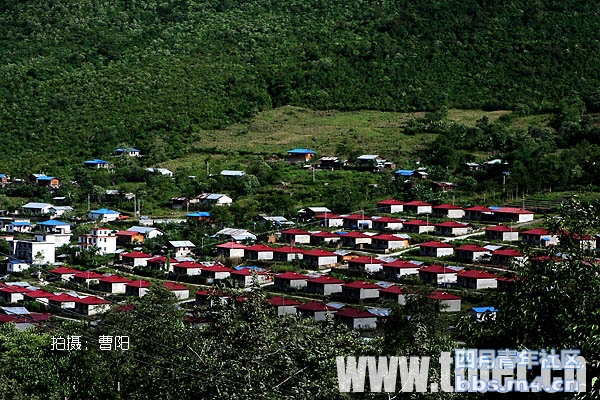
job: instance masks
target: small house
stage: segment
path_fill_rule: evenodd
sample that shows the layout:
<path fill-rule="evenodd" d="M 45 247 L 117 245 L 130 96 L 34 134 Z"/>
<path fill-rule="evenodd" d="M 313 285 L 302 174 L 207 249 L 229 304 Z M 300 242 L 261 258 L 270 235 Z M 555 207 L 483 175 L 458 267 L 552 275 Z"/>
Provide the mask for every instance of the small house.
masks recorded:
<path fill-rule="evenodd" d="M 421 256 L 434 257 L 443 257 L 453 255 L 454 251 L 453 246 L 449 243 L 445 243 L 437 241 L 429 241 L 419 245 L 420 252 L 419 252 Z"/>
<path fill-rule="evenodd" d="M 296 306 L 300 305 L 301 303 L 295 300 L 286 298 L 282 296 L 276 296 L 269 299 L 269 304 L 276 309 L 278 317 L 285 314 L 289 314 L 296 315 Z"/>
<path fill-rule="evenodd" d="M 105 292 L 115 294 L 124 294 L 126 291 L 126 284 L 131 282 L 131 279 L 130 279 L 116 275 L 110 275 L 98 279 L 99 283 L 99 290 Z"/>
<path fill-rule="evenodd" d="M 312 150 L 304 148 L 297 148 L 288 150 L 285 160 L 291 164 L 300 163 L 304 163 L 308 162 L 314 158 L 316 154 L 316 152 Z"/>
<path fill-rule="evenodd" d="M 92 160 L 87 160 L 83 162 L 84 167 L 99 169 L 105 169 L 109 168 L 110 164 L 110 163 L 104 160 L 98 159 L 90 159 Z"/>
<path fill-rule="evenodd" d="M 339 322 L 346 325 L 351 329 L 375 329 L 377 326 L 377 317 L 373 314 L 367 311 L 363 311 L 348 307 L 338 311 L 334 315 L 334 319 Z"/>
<path fill-rule="evenodd" d="M 395 261 L 384 263 L 382 266 L 382 268 L 385 278 L 395 281 L 400 279 L 406 275 L 413 275 L 419 273 L 420 266 L 411 262 L 402 260 L 395 260 Z"/>
<path fill-rule="evenodd" d="M 104 223 L 118 220 L 121 214 L 117 211 L 112 210 L 104 208 L 96 210 L 93 210 L 88 213 L 88 219 L 100 222 L 104 222 Z"/>
<path fill-rule="evenodd" d="M 363 281 L 354 281 L 342 285 L 342 296 L 351 302 L 360 303 L 364 301 L 370 300 L 374 300 L 379 298 L 379 289 L 381 289 L 381 286 L 371 283 Z"/>
<path fill-rule="evenodd" d="M 465 219 L 469 220 L 484 221 L 489 221 L 493 220 L 493 210 L 485 206 L 473 206 L 464 209 L 465 213 Z"/>
<path fill-rule="evenodd" d="M 125 293 L 129 296 L 142 297 L 147 294 L 150 288 L 151 284 L 150 282 L 141 279 L 126 283 L 126 289 Z"/>
<path fill-rule="evenodd" d="M 316 249 L 304 251 L 303 262 L 308 266 L 314 268 L 319 269 L 331 267 L 337 265 L 338 261 L 338 257 L 335 253 L 324 250 Z"/>
<path fill-rule="evenodd" d="M 508 226 L 501 225 L 494 226 L 485 228 L 485 235 L 487 240 L 510 241 L 519 241 L 519 231 Z"/>
<path fill-rule="evenodd" d="M 527 244 L 534 246 L 540 246 L 544 247 L 548 246 L 557 245 L 559 241 L 558 236 L 553 234 L 549 231 L 545 229 L 540 228 L 536 228 L 521 232 L 522 241 Z"/>
<path fill-rule="evenodd" d="M 303 258 L 304 250 L 297 247 L 291 246 L 284 246 L 282 247 L 273 249 L 273 260 L 280 262 L 292 262 L 298 260 L 302 260 Z"/>
<path fill-rule="evenodd" d="M 301 316 L 313 318 L 318 321 L 325 321 L 328 316 L 332 316 L 339 310 L 336 308 L 328 305 L 317 301 L 313 301 L 307 303 L 296 306 L 296 313 Z"/>
<path fill-rule="evenodd" d="M 281 241 L 286 243 L 301 244 L 310 244 L 310 233 L 301 229 L 297 229 L 293 228 L 294 229 L 289 229 L 281 231 L 281 238 L 280 236 Z"/>
<path fill-rule="evenodd" d="M 449 266 L 435 265 L 430 265 L 419 268 L 419 277 L 423 283 L 427 283 L 444 286 L 448 284 L 452 284 L 457 282 L 457 275 L 460 269 L 457 269 Z"/>
<path fill-rule="evenodd" d="M 520 251 L 513 249 L 500 249 L 493 252 L 491 256 L 491 263 L 497 265 L 509 266 L 513 264 L 519 264 L 524 261 L 525 257 Z"/>
<path fill-rule="evenodd" d="M 172 251 L 173 257 L 178 258 L 184 258 L 192 255 L 192 251 L 196 248 L 196 245 L 190 241 L 186 240 L 179 241 L 169 241 L 167 244 L 168 249 Z"/>
<path fill-rule="evenodd" d="M 461 207 L 450 204 L 442 204 L 432 207 L 433 215 L 437 217 L 457 219 L 455 218 L 463 218 L 465 215 L 465 211 Z"/>
<path fill-rule="evenodd" d="M 274 254 L 274 249 L 270 247 L 263 244 L 256 244 L 245 248 L 244 253 L 245 259 L 251 260 L 264 261 L 268 261 L 273 260 Z"/>
<path fill-rule="evenodd" d="M 165 286 L 167 290 L 171 291 L 175 296 L 177 299 L 182 300 L 189 298 L 189 288 L 183 285 L 166 281 L 168 282 L 164 282 L 164 286 Z"/>
<path fill-rule="evenodd" d="M 480 289 L 497 288 L 497 280 L 498 276 L 495 274 L 479 270 L 463 270 L 457 273 L 457 284 L 462 287 L 466 288 L 475 289 Z"/>
<path fill-rule="evenodd" d="M 380 235 L 373 236 L 371 245 L 372 249 L 383 250 L 387 252 L 392 250 L 404 248 L 409 246 L 409 242 L 410 236 L 406 235 L 378 234 Z"/>
<path fill-rule="evenodd" d="M 380 212 L 389 214 L 394 213 L 400 213 L 404 212 L 403 206 L 405 202 L 394 199 L 386 199 L 376 203 L 377 210 Z"/>
<path fill-rule="evenodd" d="M 428 214 L 432 213 L 432 204 L 422 201 L 414 200 L 416 201 L 407 202 L 403 204 L 403 211 L 412 213 L 417 214 Z"/>
<path fill-rule="evenodd" d="M 372 217 L 372 225 L 373 229 L 380 231 L 398 231 L 402 230 L 403 224 L 404 221 L 400 219 L 391 217 Z"/>
<path fill-rule="evenodd" d="M 403 225 L 402 229 L 404 232 L 422 234 L 435 231 L 435 225 L 430 222 L 418 219 L 411 220 L 403 221 Z"/>
<path fill-rule="evenodd" d="M 472 231 L 472 227 L 469 225 L 453 221 L 448 221 L 446 222 L 435 224 L 436 234 L 440 236 L 455 236 L 466 235 Z"/>
<path fill-rule="evenodd" d="M 480 261 L 483 257 L 488 257 L 491 255 L 491 251 L 484 247 L 472 244 L 466 244 L 454 249 L 455 255 L 458 260 L 471 263 Z"/>
<path fill-rule="evenodd" d="M 102 298 L 92 296 L 81 298 L 77 298 L 75 301 L 75 311 L 83 315 L 93 316 L 108 311 L 110 307 L 110 302 Z"/>
<path fill-rule="evenodd" d="M 324 295 L 329 295 L 342 292 L 342 284 L 344 284 L 343 280 L 324 275 L 319 277 L 318 277 L 307 280 L 307 291 L 313 293 Z"/>
<path fill-rule="evenodd" d="M 373 257 L 367 256 L 359 256 L 348 261 L 348 270 L 350 271 L 361 272 L 374 273 L 382 270 L 382 266 L 384 263 L 384 261 Z"/>
<path fill-rule="evenodd" d="M 439 291 L 433 291 L 429 296 L 429 298 L 435 301 L 440 301 L 440 311 L 445 312 L 456 312 L 461 311 L 461 297 L 450 293 Z"/>
<path fill-rule="evenodd" d="M 343 246 L 347 247 L 356 248 L 364 248 L 370 246 L 372 243 L 372 236 L 365 234 L 361 232 L 353 231 L 352 232 L 342 233 L 339 234 Z"/>
<path fill-rule="evenodd" d="M 258 279 L 258 284 L 263 284 L 268 282 L 272 280 L 272 276 L 263 271 L 249 268 L 242 268 L 238 270 L 232 271 L 230 275 L 232 280 L 236 286 L 243 288 L 252 286 L 254 283 L 254 278 Z"/>
<path fill-rule="evenodd" d="M 248 246 L 235 242 L 227 242 L 225 243 L 219 244 L 215 246 L 217 250 L 217 255 L 228 258 L 245 258 L 245 250 Z"/>
<path fill-rule="evenodd" d="M 147 261 L 155 257 L 154 256 L 143 252 L 135 251 L 121 254 L 121 259 L 123 264 L 133 267 L 143 267 L 147 266 Z"/>
<path fill-rule="evenodd" d="M 297 289 L 301 289 L 307 286 L 307 280 L 310 279 L 309 276 L 301 274 L 294 272 L 286 272 L 274 276 L 274 287 L 280 290 Z"/>

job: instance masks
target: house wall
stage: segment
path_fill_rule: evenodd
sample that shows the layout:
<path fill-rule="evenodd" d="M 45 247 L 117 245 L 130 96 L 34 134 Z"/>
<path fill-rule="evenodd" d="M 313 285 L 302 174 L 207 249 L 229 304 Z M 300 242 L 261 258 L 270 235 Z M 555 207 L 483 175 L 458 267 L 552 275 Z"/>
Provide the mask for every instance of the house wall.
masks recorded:
<path fill-rule="evenodd" d="M 476 289 L 480 289 L 497 288 L 497 280 L 495 279 L 477 279 L 476 285 Z"/>
<path fill-rule="evenodd" d="M 372 317 L 374 318 L 357 318 L 353 319 L 353 323 L 352 327 L 355 329 L 373 329 L 377 327 L 377 325 L 376 321 L 377 321 L 376 317 Z"/>
<path fill-rule="evenodd" d="M 441 301 L 442 306 L 440 310 L 440 311 L 445 312 L 456 312 L 461 311 L 461 301 L 462 300 L 459 299 L 455 300 L 445 300 Z M 446 305 L 446 307 L 443 306 Z"/>
<path fill-rule="evenodd" d="M 291 305 L 289 306 L 278 306 L 277 309 L 277 314 L 280 316 L 286 314 L 290 314 L 294 315 L 296 314 L 296 310 L 295 306 Z"/>

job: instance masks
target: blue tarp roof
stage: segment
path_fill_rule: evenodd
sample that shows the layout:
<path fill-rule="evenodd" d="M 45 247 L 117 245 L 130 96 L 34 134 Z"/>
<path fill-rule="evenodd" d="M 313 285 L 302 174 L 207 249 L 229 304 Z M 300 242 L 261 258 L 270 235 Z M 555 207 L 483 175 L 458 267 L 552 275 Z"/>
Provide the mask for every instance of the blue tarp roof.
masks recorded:
<path fill-rule="evenodd" d="M 31 223 L 27 221 L 15 221 L 11 222 L 11 225 L 16 226 L 27 226 L 31 225 Z"/>
<path fill-rule="evenodd" d="M 297 149 L 288 150 L 287 153 L 296 154 L 316 154 L 316 152 L 312 150 L 304 148 L 295 148 Z"/>
<path fill-rule="evenodd" d="M 481 306 L 479 307 L 473 307 L 472 310 L 479 313 L 490 312 L 496 312 L 498 311 L 495 307 L 491 306 Z"/>
<path fill-rule="evenodd" d="M 407 176 L 412 176 L 414 174 L 414 170 L 397 170 L 396 173 L 396 175 Z"/>
<path fill-rule="evenodd" d="M 92 160 L 87 160 L 82 163 L 86 164 L 109 164 L 109 162 L 99 159 L 94 159 Z"/>
<path fill-rule="evenodd" d="M 211 216 L 210 212 L 196 212 L 192 213 L 186 214 L 186 217 L 209 217 Z"/>
<path fill-rule="evenodd" d="M 117 152 L 140 152 L 140 150 L 133 148 L 118 148 L 114 151 Z"/>
<path fill-rule="evenodd" d="M 70 225 L 69 223 L 57 220 L 47 220 L 49 221 L 45 221 L 38 223 L 38 225 L 49 226 L 57 226 Z"/>
<path fill-rule="evenodd" d="M 93 214 L 121 214 L 117 211 L 112 210 L 104 208 L 103 208 L 96 210 L 90 212 Z"/>

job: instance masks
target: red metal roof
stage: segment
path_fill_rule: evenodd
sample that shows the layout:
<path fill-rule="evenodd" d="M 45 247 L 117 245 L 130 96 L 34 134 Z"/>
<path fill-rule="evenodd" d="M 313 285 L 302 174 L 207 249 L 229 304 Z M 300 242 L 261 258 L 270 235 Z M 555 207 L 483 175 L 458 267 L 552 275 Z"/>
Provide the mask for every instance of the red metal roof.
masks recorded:
<path fill-rule="evenodd" d="M 361 256 L 348 260 L 348 263 L 363 264 L 383 264 L 384 262 L 385 261 L 375 258 L 377 257 L 364 256 Z"/>
<path fill-rule="evenodd" d="M 90 271 L 84 271 L 78 273 L 74 275 L 75 278 L 86 279 L 99 279 L 105 277 L 105 275 L 96 272 Z"/>
<path fill-rule="evenodd" d="M 431 265 L 429 266 L 422 267 L 418 270 L 421 272 L 424 272 L 438 274 L 457 274 L 457 271 L 440 265 Z"/>
<path fill-rule="evenodd" d="M 218 264 L 214 264 L 210 266 L 205 266 L 201 267 L 201 270 L 205 271 L 214 272 L 231 272 L 235 271 L 234 269 L 226 267 L 222 265 Z"/>
<path fill-rule="evenodd" d="M 250 251 L 265 252 L 272 252 L 273 250 L 274 249 L 270 247 L 263 244 L 256 244 L 246 248 L 246 250 Z"/>
<path fill-rule="evenodd" d="M 376 218 L 372 218 L 373 222 L 384 223 L 402 223 L 403 221 L 403 220 L 396 218 L 384 216 L 385 217 Z"/>
<path fill-rule="evenodd" d="M 405 204 L 405 202 L 394 199 L 385 199 L 387 200 L 383 200 L 376 203 L 378 205 L 401 205 Z"/>
<path fill-rule="evenodd" d="M 335 309 L 335 308 L 319 302 L 314 301 L 309 303 L 301 304 L 296 306 L 296 309 L 308 311 L 318 312 L 319 311 L 332 311 L 334 312 L 338 309 Z"/>
<path fill-rule="evenodd" d="M 383 264 L 383 267 L 394 268 L 402 269 L 403 268 L 419 268 L 419 266 L 418 265 L 407 261 L 401 260 L 395 260 L 395 261 Z"/>
<path fill-rule="evenodd" d="M 384 241 L 405 241 L 409 239 L 403 238 L 389 234 L 378 234 L 380 235 L 373 236 L 372 239 L 374 239 Z"/>
<path fill-rule="evenodd" d="M 187 268 L 191 269 L 198 268 L 202 268 L 205 266 L 201 264 L 191 261 L 183 261 L 185 262 L 181 262 L 175 265 L 175 267 L 182 268 Z"/>
<path fill-rule="evenodd" d="M 141 288 L 147 288 L 151 286 L 151 283 L 147 281 L 141 279 L 139 280 L 132 281 L 126 284 L 126 286 Z"/>
<path fill-rule="evenodd" d="M 404 206 L 432 206 L 432 204 L 423 201 L 415 200 L 413 201 L 404 203 Z"/>
<path fill-rule="evenodd" d="M 434 223 L 424 221 L 419 219 L 412 219 L 414 220 L 409 220 L 404 222 L 403 224 L 406 225 L 425 226 L 432 226 L 433 224 Z"/>
<path fill-rule="evenodd" d="M 397 294 L 397 295 L 402 294 L 407 294 L 408 292 L 405 287 L 400 287 L 396 285 L 393 285 L 387 288 L 383 288 L 379 290 L 380 293 L 384 293 Z"/>
<path fill-rule="evenodd" d="M 164 282 L 164 286 L 169 290 L 173 290 L 171 291 L 178 290 L 189 290 L 189 288 L 185 286 L 181 285 L 171 282 Z"/>
<path fill-rule="evenodd" d="M 283 273 L 276 275 L 275 274 L 275 278 L 287 280 L 308 280 L 309 276 L 301 274 L 294 272 L 288 272 L 290 271 Z"/>
<path fill-rule="evenodd" d="M 345 281 L 330 276 L 324 275 L 319 277 L 310 279 L 306 282 L 321 284 L 343 284 L 344 282 Z"/>
<path fill-rule="evenodd" d="M 276 296 L 270 299 L 269 298 L 269 303 L 274 306 L 293 306 L 301 304 L 301 303 L 295 300 L 294 300 L 280 296 Z"/>
<path fill-rule="evenodd" d="M 235 242 L 226 242 L 228 243 L 224 243 L 216 245 L 215 247 L 219 248 L 232 249 L 246 249 L 248 246 Z"/>
<path fill-rule="evenodd" d="M 356 231 L 352 231 L 344 234 L 340 234 L 339 236 L 343 238 L 343 237 L 358 238 L 371 238 L 372 236 L 367 235 L 361 232 Z"/>
<path fill-rule="evenodd" d="M 466 211 L 472 211 L 479 212 L 490 213 L 494 211 L 486 206 L 473 206 L 463 209 Z"/>
<path fill-rule="evenodd" d="M 313 233 L 312 232 L 311 237 L 335 238 L 340 237 L 340 235 L 331 232 L 323 231 L 321 232 Z"/>
<path fill-rule="evenodd" d="M 519 214 L 534 214 L 534 212 L 519 208 L 507 207 L 500 207 L 502 208 L 492 210 L 495 213 L 514 214 L 518 215 Z"/>
<path fill-rule="evenodd" d="M 304 254 L 306 256 L 325 257 L 337 257 L 337 254 L 325 250 L 317 249 L 313 249 L 311 250 L 305 251 Z"/>
<path fill-rule="evenodd" d="M 251 276 L 254 272 L 256 272 L 257 275 L 264 275 L 267 273 L 263 271 L 254 271 L 252 269 L 248 268 L 243 268 L 239 270 L 234 270 L 231 272 L 231 276 L 232 275 Z"/>
<path fill-rule="evenodd" d="M 480 246 L 472 244 L 466 244 L 454 249 L 456 251 L 479 252 L 489 252 L 490 250 Z"/>
<path fill-rule="evenodd" d="M 432 209 L 449 210 L 458 210 L 462 209 L 461 207 L 450 204 L 439 204 L 441 205 L 433 206 Z"/>
<path fill-rule="evenodd" d="M 522 234 L 533 235 L 537 235 L 541 236 L 546 235 L 550 235 L 550 233 L 548 230 L 541 228 L 536 228 L 532 229 L 521 232 Z"/>
<path fill-rule="evenodd" d="M 147 260 L 148 263 L 166 263 L 167 258 L 164 256 L 160 256 Z M 177 263 L 178 261 L 172 258 L 169 259 L 169 260 L 171 264 Z"/>
<path fill-rule="evenodd" d="M 119 236 L 130 236 L 141 235 L 139 232 L 123 230 L 116 232 L 116 235 Z"/>
<path fill-rule="evenodd" d="M 376 316 L 367 311 L 358 310 L 353 308 L 347 307 L 346 307 L 334 314 L 334 316 L 339 317 L 344 317 L 353 319 L 356 318 L 376 318 Z"/>
<path fill-rule="evenodd" d="M 433 291 L 429 296 L 430 299 L 442 301 L 443 300 L 461 300 L 461 297 L 456 295 L 451 294 L 446 292 L 438 291 Z"/>
<path fill-rule="evenodd" d="M 501 249 L 493 252 L 492 255 L 506 256 L 509 257 L 523 257 L 523 254 L 516 250 L 512 249 Z"/>
<path fill-rule="evenodd" d="M 454 247 L 450 244 L 437 241 L 428 241 L 430 242 L 426 242 L 419 245 L 421 247 L 441 248 L 450 248 Z"/>
<path fill-rule="evenodd" d="M 484 271 L 478 270 L 463 270 L 459 272 L 458 273 L 457 277 L 461 277 L 473 279 L 497 279 L 498 275 Z"/>
<path fill-rule="evenodd" d="M 39 290 L 34 290 L 24 293 L 25 296 L 32 298 L 49 298 L 53 296 L 54 296 L 54 294 L 38 289 Z"/>
<path fill-rule="evenodd" d="M 438 227 L 459 228 L 466 228 L 469 226 L 466 224 L 461 223 L 454 221 L 447 221 L 445 222 L 436 224 L 435 226 Z"/>
<path fill-rule="evenodd" d="M 99 281 L 109 283 L 127 283 L 132 281 L 126 277 L 122 277 L 117 275 L 109 275 L 111 276 L 106 276 L 102 278 L 99 278 Z"/>
<path fill-rule="evenodd" d="M 485 228 L 485 231 L 506 232 L 517 232 L 517 230 L 507 226 L 503 225 L 496 225 L 498 226 L 494 226 Z"/>
<path fill-rule="evenodd" d="M 315 215 L 314 218 L 319 219 L 342 219 L 344 218 L 340 215 L 332 213 L 321 213 Z"/>
<path fill-rule="evenodd" d="M 48 298 L 49 301 L 58 302 L 73 302 L 78 299 L 78 298 L 65 293 L 61 293 L 63 294 L 55 295 L 53 296 Z"/>
<path fill-rule="evenodd" d="M 11 293 L 24 293 L 31 292 L 31 290 L 27 288 L 19 286 L 11 285 L 8 285 L 0 287 L 0 291 L 2 292 Z"/>
<path fill-rule="evenodd" d="M 342 285 L 343 287 L 359 289 L 379 289 L 382 287 L 380 286 L 369 282 L 363 281 L 354 281 L 349 283 Z"/>
<path fill-rule="evenodd" d="M 348 220 L 371 220 L 371 217 L 366 215 L 360 214 L 349 214 L 351 215 L 344 216 L 343 219 Z"/>
<path fill-rule="evenodd" d="M 93 296 L 88 296 L 88 297 L 76 299 L 75 302 L 77 303 L 91 305 L 109 304 L 109 301 L 105 300 L 105 299 Z"/>
<path fill-rule="evenodd" d="M 50 270 L 49 272 L 53 274 L 60 274 L 58 275 L 67 274 L 75 274 L 80 272 L 82 271 L 66 267 L 60 267 Z"/>
<path fill-rule="evenodd" d="M 273 251 L 279 253 L 284 253 L 288 254 L 297 253 L 303 254 L 304 252 L 305 251 L 297 247 L 288 246 L 284 246 L 279 248 L 274 248 Z"/>
<path fill-rule="evenodd" d="M 300 229 L 294 228 L 290 229 L 288 229 L 280 232 L 283 234 L 294 235 L 309 235 L 309 232 Z"/>
<path fill-rule="evenodd" d="M 124 258 L 130 258 L 134 259 L 139 258 L 153 258 L 153 256 L 152 255 L 141 252 L 132 252 L 128 253 L 125 253 L 121 254 L 121 257 Z"/>

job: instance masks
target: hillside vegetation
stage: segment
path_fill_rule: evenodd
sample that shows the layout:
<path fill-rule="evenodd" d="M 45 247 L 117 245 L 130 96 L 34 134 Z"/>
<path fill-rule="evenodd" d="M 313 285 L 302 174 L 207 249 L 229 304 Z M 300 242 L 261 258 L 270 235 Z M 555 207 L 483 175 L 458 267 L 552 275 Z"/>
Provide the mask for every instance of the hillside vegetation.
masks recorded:
<path fill-rule="evenodd" d="M 213 129 L 286 104 L 325 110 L 378 110 L 412 112 L 456 108 L 511 109 L 523 114 L 560 111 L 568 107 L 596 112 L 600 104 L 599 81 L 600 43 L 598 39 L 600 3 L 589 1 L 439 1 L 291 0 L 286 2 L 267 0 L 246 1 L 232 0 L 117 0 L 109 2 L 58 0 L 50 2 L 10 0 L 0 3 L 0 129 L 4 139 L 0 162 L 3 172 L 13 173 L 51 167 L 62 169 L 84 158 L 109 155 L 118 144 L 135 145 L 151 156 L 147 163 L 166 160 L 189 151 L 191 144 L 205 139 L 205 129 Z"/>

